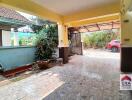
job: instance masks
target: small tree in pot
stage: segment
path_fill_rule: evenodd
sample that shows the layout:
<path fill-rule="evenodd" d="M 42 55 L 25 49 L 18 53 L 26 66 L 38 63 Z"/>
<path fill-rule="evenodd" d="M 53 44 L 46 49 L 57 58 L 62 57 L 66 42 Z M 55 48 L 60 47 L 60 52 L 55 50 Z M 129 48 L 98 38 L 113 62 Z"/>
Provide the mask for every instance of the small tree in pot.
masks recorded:
<path fill-rule="evenodd" d="M 42 30 L 39 31 L 39 33 L 36 38 L 36 47 L 35 58 L 40 67 L 45 68 L 49 67 L 48 66 L 48 59 L 51 59 L 53 54 L 54 52 L 55 54 L 55 48 L 57 47 L 58 43 L 58 38 L 57 25 L 48 25 L 44 26 Z"/>

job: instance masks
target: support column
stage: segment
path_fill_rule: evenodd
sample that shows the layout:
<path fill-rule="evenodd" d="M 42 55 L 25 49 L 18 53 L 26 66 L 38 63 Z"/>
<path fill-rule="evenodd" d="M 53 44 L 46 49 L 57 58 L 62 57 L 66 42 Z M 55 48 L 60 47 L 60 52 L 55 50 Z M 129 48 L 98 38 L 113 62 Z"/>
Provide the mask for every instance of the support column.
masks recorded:
<path fill-rule="evenodd" d="M 6 31 L 2 30 L 2 46 L 11 46 L 11 32 L 10 31 Z"/>
<path fill-rule="evenodd" d="M 129 10 L 130 6 L 132 6 L 132 0 L 122 0 L 121 5 L 121 45 L 122 43 L 121 48 L 121 71 L 124 72 L 132 72 L 132 11 Z"/>
<path fill-rule="evenodd" d="M 68 63 L 69 47 L 68 37 L 68 33 L 67 26 L 60 24 L 58 24 L 58 31 L 59 43 L 58 48 L 59 46 L 59 57 L 62 58 L 63 58 L 63 63 L 65 63 L 63 64 Z"/>
<path fill-rule="evenodd" d="M 19 46 L 19 42 L 18 33 L 16 32 L 14 32 L 14 46 Z"/>
<path fill-rule="evenodd" d="M 15 29 L 13 27 L 11 30 L 11 33 L 13 33 L 14 38 L 13 36 L 14 42 L 14 46 L 19 46 L 19 41 L 18 32 L 15 32 Z"/>

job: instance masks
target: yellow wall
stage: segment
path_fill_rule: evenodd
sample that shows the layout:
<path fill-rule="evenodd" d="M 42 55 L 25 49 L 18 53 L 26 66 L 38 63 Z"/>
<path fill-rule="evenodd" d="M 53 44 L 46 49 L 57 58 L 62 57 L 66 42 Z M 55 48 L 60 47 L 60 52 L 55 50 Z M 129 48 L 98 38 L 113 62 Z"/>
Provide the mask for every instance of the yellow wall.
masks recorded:
<path fill-rule="evenodd" d="M 132 11 L 129 11 L 129 7 L 132 5 L 130 5 L 132 0 L 122 0 L 121 4 L 122 2 L 121 7 L 121 38 L 122 46 L 123 46 L 127 47 L 132 46 Z"/>

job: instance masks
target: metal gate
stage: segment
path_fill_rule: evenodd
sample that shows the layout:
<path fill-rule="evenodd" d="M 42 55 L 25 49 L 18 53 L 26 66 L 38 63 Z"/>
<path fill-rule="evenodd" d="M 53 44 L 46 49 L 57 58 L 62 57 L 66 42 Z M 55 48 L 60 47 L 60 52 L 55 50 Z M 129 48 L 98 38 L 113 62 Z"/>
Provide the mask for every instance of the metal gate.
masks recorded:
<path fill-rule="evenodd" d="M 70 46 L 70 55 L 75 55 L 73 54 L 82 55 L 83 54 L 82 49 L 81 35 L 81 33 L 71 33 L 69 34 Z"/>

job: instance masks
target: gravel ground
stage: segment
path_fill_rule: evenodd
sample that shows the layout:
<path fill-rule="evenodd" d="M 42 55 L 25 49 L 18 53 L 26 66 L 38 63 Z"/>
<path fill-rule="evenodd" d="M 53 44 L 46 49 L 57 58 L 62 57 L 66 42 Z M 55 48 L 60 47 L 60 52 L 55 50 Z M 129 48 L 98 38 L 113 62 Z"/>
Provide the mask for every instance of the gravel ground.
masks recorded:
<path fill-rule="evenodd" d="M 17 82 L 1 87 L 0 88 L 0 100 L 132 100 L 131 93 L 132 92 L 126 91 L 120 91 L 119 89 L 120 61 L 120 57 L 119 53 L 111 53 L 107 51 L 95 50 L 97 51 L 91 50 L 87 50 L 89 51 L 85 51 L 85 55 L 83 56 L 76 55 L 71 57 L 69 63 L 64 65 L 65 66 L 57 66 L 53 68 L 49 69 L 37 74 L 35 74 L 27 78 Z"/>

